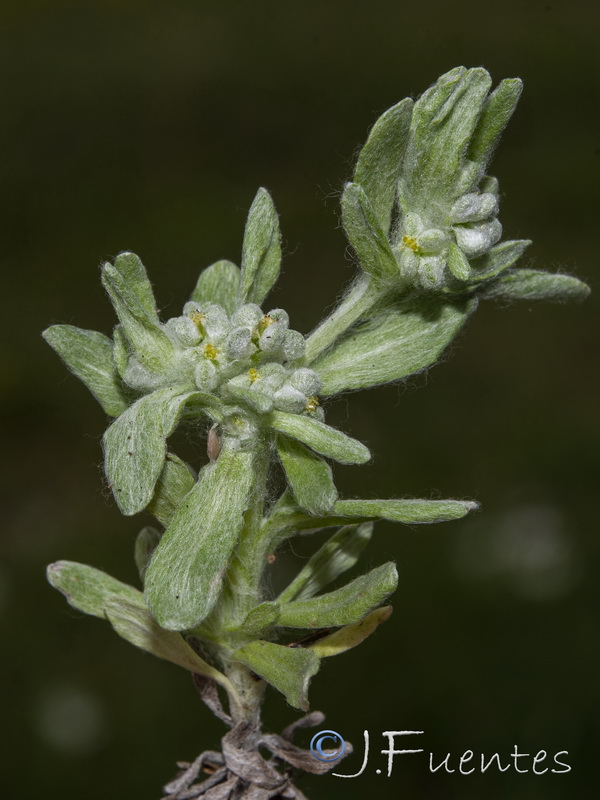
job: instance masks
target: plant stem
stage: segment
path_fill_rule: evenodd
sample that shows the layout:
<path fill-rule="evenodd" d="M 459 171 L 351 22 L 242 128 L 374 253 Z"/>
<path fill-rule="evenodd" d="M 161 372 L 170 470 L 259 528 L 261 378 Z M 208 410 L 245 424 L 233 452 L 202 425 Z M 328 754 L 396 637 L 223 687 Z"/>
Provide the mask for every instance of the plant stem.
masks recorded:
<path fill-rule="evenodd" d="M 315 330 L 307 339 L 305 359 L 308 366 L 339 337 L 362 317 L 370 311 L 386 292 L 380 286 L 375 286 L 369 275 L 363 273 L 358 279 L 340 304 Z"/>
<path fill-rule="evenodd" d="M 250 722 L 258 728 L 260 727 L 260 711 L 266 687 L 266 682 L 256 676 L 245 666 L 238 662 L 232 662 L 224 668 L 235 689 L 235 693 L 229 693 L 229 711 L 234 723 L 242 722 Z"/>

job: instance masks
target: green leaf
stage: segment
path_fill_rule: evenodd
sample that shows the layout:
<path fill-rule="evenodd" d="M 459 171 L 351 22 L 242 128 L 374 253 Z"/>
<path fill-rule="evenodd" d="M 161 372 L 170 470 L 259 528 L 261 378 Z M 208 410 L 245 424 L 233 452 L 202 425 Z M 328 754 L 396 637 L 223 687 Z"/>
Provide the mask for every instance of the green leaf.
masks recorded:
<path fill-rule="evenodd" d="M 473 260 L 472 265 L 473 270 L 470 280 L 479 282 L 485 280 L 491 279 L 515 264 L 517 260 L 521 257 L 527 247 L 531 244 L 531 240 L 507 240 L 495 246 L 485 255 Z"/>
<path fill-rule="evenodd" d="M 47 566 L 47 578 L 49 583 L 63 594 L 72 607 L 87 614 L 101 618 L 105 617 L 106 602 L 109 597 L 120 597 L 133 602 L 143 602 L 142 593 L 135 588 L 116 579 L 100 570 L 90 566 L 70 561 L 59 561 Z"/>
<path fill-rule="evenodd" d="M 460 281 L 465 281 L 469 279 L 471 272 L 471 268 L 468 260 L 464 253 L 456 244 L 452 242 L 449 247 L 448 256 L 448 266 L 451 273 Z"/>
<path fill-rule="evenodd" d="M 150 561 L 151 557 L 159 542 L 162 534 L 156 529 L 150 526 L 145 526 L 138 534 L 135 541 L 134 550 L 134 558 L 142 584 L 144 582 L 146 571 Z"/>
<path fill-rule="evenodd" d="M 311 644 L 306 646 L 320 658 L 338 655 L 358 645 L 374 632 L 378 626 L 389 619 L 392 612 L 392 606 L 385 606 L 374 610 L 358 622 L 341 628 Z"/>
<path fill-rule="evenodd" d="M 366 463 L 371 457 L 368 449 L 363 444 L 341 432 L 315 419 L 299 415 L 275 411 L 270 414 L 270 424 L 277 431 L 300 441 L 318 453 L 344 464 L 359 464 Z"/>
<path fill-rule="evenodd" d="M 281 605 L 278 625 L 283 627 L 302 628 L 318 628 L 335 627 L 357 622 L 367 613 L 377 606 L 396 589 L 398 578 L 396 567 L 393 562 L 388 562 L 355 579 L 337 590 L 308 599 L 293 601 Z"/>
<path fill-rule="evenodd" d="M 62 592 L 71 606 L 83 612 L 103 619 L 108 618 L 116 632 L 135 646 L 187 669 L 213 679 L 229 690 L 233 689 L 228 679 L 198 656 L 180 635 L 161 630 L 152 618 L 145 605 L 142 593 L 133 587 L 123 583 L 101 571 L 89 566 L 67 561 L 59 561 L 47 567 L 47 578 L 51 585 Z"/>
<path fill-rule="evenodd" d="M 245 634 L 256 637 L 266 629 L 274 625 L 278 621 L 280 610 L 279 602 L 265 602 L 258 605 L 247 614 L 239 630 Z"/>
<path fill-rule="evenodd" d="M 272 288 L 279 274 L 281 259 L 281 238 L 278 218 L 269 191 L 260 187 L 250 209 L 246 225 L 243 244 L 239 301 L 239 305 L 246 303 L 255 303 L 260 306 Z"/>
<path fill-rule="evenodd" d="M 287 477 L 297 503 L 300 507 L 313 514 L 322 514 L 330 511 L 338 496 L 333 480 L 331 468 L 324 460 L 307 449 L 301 443 L 280 435 L 277 439 L 277 449 Z"/>
<path fill-rule="evenodd" d="M 479 163 L 481 172 L 483 173 L 503 132 L 515 109 L 522 92 L 522 81 L 518 79 L 504 79 L 486 100 L 468 149 L 468 158 Z"/>
<path fill-rule="evenodd" d="M 113 330 L 114 347 L 113 350 L 113 361 L 118 373 L 122 379 L 124 378 L 127 368 L 130 351 L 130 347 L 120 324 L 117 324 Z"/>
<path fill-rule="evenodd" d="M 347 390 L 363 388 L 401 379 L 424 369 L 436 362 L 475 308 L 476 302 L 458 301 L 452 302 L 436 297 L 425 297 L 399 304 L 349 332 L 336 343 L 332 349 L 321 356 L 310 366 L 319 373 L 322 380 L 321 395 L 333 395 Z"/>
<path fill-rule="evenodd" d="M 362 269 L 370 275 L 377 281 L 393 278 L 399 279 L 400 275 L 399 267 L 386 235 L 362 186 L 356 183 L 348 183 L 345 187 L 342 197 L 342 221 L 349 241 L 357 255 Z"/>
<path fill-rule="evenodd" d="M 296 577 L 281 593 L 277 599 L 279 603 L 307 599 L 318 593 L 327 585 L 356 564 L 360 555 L 370 540 L 373 528 L 373 523 L 363 523 L 365 524 L 344 526 L 338 531 L 314 554 Z"/>
<path fill-rule="evenodd" d="M 380 519 L 407 524 L 427 524 L 459 519 L 478 507 L 477 503 L 471 501 L 406 499 L 402 500 L 343 500 L 336 503 L 332 513 L 322 517 L 311 516 L 294 504 L 291 496 L 285 492 L 263 525 L 263 536 L 271 538 L 278 543 L 292 532 L 304 530 L 317 530 L 328 527 L 336 527 L 346 523 L 364 522 Z"/>
<path fill-rule="evenodd" d="M 214 303 L 222 306 L 231 316 L 237 308 L 237 298 L 239 293 L 240 277 L 240 269 L 229 260 L 220 260 L 208 267 L 201 273 L 190 300 L 203 304 L 208 303 Z"/>
<path fill-rule="evenodd" d="M 167 527 L 177 507 L 194 485 L 196 477 L 188 465 L 172 453 L 168 453 L 156 485 L 152 499 L 148 505 L 148 509 L 163 525 Z"/>
<path fill-rule="evenodd" d="M 220 672 L 206 662 L 191 648 L 180 634 L 161 629 L 143 603 L 142 594 L 136 603 L 115 595 L 109 597 L 106 603 L 106 616 L 114 629 L 120 636 L 133 645 L 159 658 L 169 661 L 190 671 L 214 680 L 228 689 L 232 688 L 229 680 Z"/>
<path fill-rule="evenodd" d="M 243 647 L 234 652 L 233 658 L 241 662 L 283 694 L 293 707 L 303 710 L 308 710 L 308 685 L 311 677 L 318 671 L 320 663 L 315 653 L 303 648 L 292 648 L 260 640 Z"/>
<path fill-rule="evenodd" d="M 390 228 L 393 207 L 397 189 L 397 185 L 408 140 L 413 103 L 408 97 L 388 110 L 377 120 L 370 133 L 366 143 L 360 152 L 353 180 L 363 187 L 372 205 L 383 231 L 387 234 Z"/>
<path fill-rule="evenodd" d="M 43 332 L 43 337 L 59 356 L 71 372 L 83 382 L 108 415 L 116 417 L 129 406 L 113 360 L 113 341 L 99 332 L 81 329 L 68 325 L 54 325 Z"/>
<path fill-rule="evenodd" d="M 559 301 L 582 300 L 589 295 L 590 289 L 585 283 L 572 276 L 548 273 L 543 271 L 520 269 L 503 276 L 484 287 L 481 296 L 489 298 L 502 298 L 524 300 L 540 300 Z"/>
<path fill-rule="evenodd" d="M 346 500 L 338 501 L 334 508 L 336 515 L 345 518 L 363 518 L 380 519 L 407 524 L 428 524 L 463 518 L 469 512 L 478 508 L 478 504 L 473 501 L 441 500 L 403 499 L 401 500 Z"/>
<path fill-rule="evenodd" d="M 110 264 L 105 264 L 102 270 L 102 281 L 121 323 L 123 332 L 133 351 L 141 363 L 151 371 L 158 374 L 163 374 L 170 369 L 174 355 L 174 346 L 168 337 L 158 325 L 142 304 L 138 297 L 125 281 L 119 271 Z"/>
<path fill-rule="evenodd" d="M 255 467 L 253 454 L 246 451 L 223 448 L 216 462 L 206 465 L 201 471 L 196 484 L 178 507 L 154 554 L 146 575 L 145 592 L 148 605 L 161 627 L 172 630 L 185 630 L 194 628 L 210 613 L 221 591 L 223 577 L 238 541 L 243 524 L 243 515 L 250 503 Z"/>
<path fill-rule="evenodd" d="M 140 304 L 147 313 L 150 319 L 158 324 L 158 315 L 156 311 L 156 303 L 151 285 L 146 270 L 139 257 L 133 253 L 129 252 L 123 252 L 116 257 L 114 264 L 115 269 L 119 272 L 122 277 L 124 282 L 137 298 Z"/>
<path fill-rule="evenodd" d="M 158 390 L 141 398 L 115 420 L 105 433 L 103 439 L 105 458 L 105 471 L 120 510 L 127 515 L 132 515 L 144 509 L 152 499 L 156 483 L 164 469 L 166 450 L 166 437 L 171 434 L 185 403 L 192 393 L 184 393 L 181 386 Z"/>
<path fill-rule="evenodd" d="M 411 139 L 407 148 L 403 171 L 399 184 L 399 198 L 402 211 L 431 214 L 433 203 L 442 207 L 455 199 L 458 194 L 468 191 L 469 186 L 464 184 L 463 166 L 467 147 L 472 137 L 491 85 L 490 75 L 482 68 L 466 70 L 461 66 L 444 75 L 415 103 L 411 126 Z"/>

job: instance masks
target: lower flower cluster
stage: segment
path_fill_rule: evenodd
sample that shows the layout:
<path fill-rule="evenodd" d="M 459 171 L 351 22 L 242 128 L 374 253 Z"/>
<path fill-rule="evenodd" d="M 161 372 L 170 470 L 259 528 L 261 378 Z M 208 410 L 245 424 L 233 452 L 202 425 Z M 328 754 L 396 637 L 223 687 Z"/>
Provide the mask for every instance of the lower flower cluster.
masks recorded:
<path fill-rule="evenodd" d="M 323 413 L 317 398 L 322 383 L 314 370 L 293 365 L 304 355 L 305 341 L 302 334 L 289 328 L 289 316 L 283 309 L 273 309 L 265 314 L 258 305 L 251 303 L 241 306 L 230 316 L 222 306 L 214 303 L 206 304 L 190 301 L 184 307 L 182 315 L 168 320 L 162 327 L 173 346 L 172 362 L 168 370 L 160 374 L 153 372 L 134 355 L 130 355 L 122 375 L 124 382 L 132 389 L 146 393 L 171 384 L 188 384 L 203 392 L 213 394 L 226 402 L 244 404 L 259 413 L 266 413 L 274 409 L 291 413 L 307 413 L 321 419 Z"/>

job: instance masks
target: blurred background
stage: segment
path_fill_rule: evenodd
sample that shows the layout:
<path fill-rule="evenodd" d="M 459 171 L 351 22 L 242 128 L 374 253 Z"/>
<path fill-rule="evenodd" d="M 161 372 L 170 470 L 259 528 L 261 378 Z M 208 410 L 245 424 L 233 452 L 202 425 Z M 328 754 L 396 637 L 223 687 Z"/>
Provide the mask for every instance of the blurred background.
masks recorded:
<path fill-rule="evenodd" d="M 597 5 L 590 2 L 408 2 L 372 1 L 237 2 L 24 0 L 0 5 L 0 215 L 2 222 L 2 321 L 3 521 L 0 542 L 0 611 L 2 626 L 3 796 L 16 800 L 123 797 L 156 799 L 179 759 L 191 759 L 224 733 L 200 702 L 186 673 L 129 647 L 104 624 L 75 612 L 44 581 L 45 564 L 61 558 L 89 563 L 136 584 L 131 545 L 147 517 L 121 518 L 102 482 L 100 440 L 106 421 L 100 409 L 40 338 L 40 330 L 57 321 L 110 332 L 115 318 L 99 284 L 99 263 L 128 248 L 143 257 L 165 316 L 178 314 L 201 269 L 222 256 L 238 262 L 245 217 L 258 185 L 269 187 L 281 217 L 285 243 L 284 274 L 272 301 L 290 311 L 293 327 L 308 333 L 354 274 L 339 221 L 338 197 L 369 128 L 380 113 L 403 97 L 420 93 L 442 73 L 459 64 L 485 66 L 496 80 L 517 75 L 525 79 L 525 94 L 492 165 L 503 194 L 501 217 L 507 238 L 533 238 L 528 260 L 535 267 L 576 273 L 596 291 L 583 306 L 483 304 L 441 365 L 405 384 L 347 396 L 328 407 L 328 419 L 368 444 L 376 455 L 370 467 L 337 469 L 338 482 L 345 496 L 476 497 L 483 509 L 469 520 L 413 529 L 380 524 L 365 560 L 370 566 L 395 558 L 401 574 L 393 617 L 365 646 L 325 663 L 312 688 L 312 706 L 327 713 L 327 725 L 354 742 L 359 752 L 340 771 L 359 770 L 363 729 L 371 731 L 372 758 L 364 775 L 354 780 L 307 778 L 301 785 L 311 799 L 409 796 L 414 798 L 542 800 L 588 796 L 598 780 L 600 697 L 600 545 L 597 510 L 599 430 L 597 425 L 599 304 L 597 247 L 599 62 Z M 465 749 L 509 759 L 515 745 L 524 753 L 568 751 L 569 774 L 531 775 L 532 758 L 518 763 L 530 773 L 430 774 L 427 753 L 455 768 Z M 392 778 L 375 774 L 389 729 L 425 731 L 407 747 L 422 747 L 426 753 L 398 759 Z M 272 692 L 265 711 L 266 726 L 277 731 L 299 715 Z M 306 541 L 281 559 L 289 571 L 317 542 Z M 205 443 L 187 444 L 187 456 L 201 465 Z"/>

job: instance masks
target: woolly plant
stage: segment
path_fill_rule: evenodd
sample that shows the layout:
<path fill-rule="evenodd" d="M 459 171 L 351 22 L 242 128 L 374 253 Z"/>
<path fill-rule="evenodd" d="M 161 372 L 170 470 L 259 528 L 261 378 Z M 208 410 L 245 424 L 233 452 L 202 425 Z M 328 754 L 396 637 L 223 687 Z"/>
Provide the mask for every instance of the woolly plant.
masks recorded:
<path fill-rule="evenodd" d="M 477 307 L 480 298 L 569 300 L 585 297 L 589 289 L 575 277 L 516 267 L 530 241 L 501 239 L 498 181 L 487 172 L 491 156 L 522 92 L 519 79 L 503 80 L 493 92 L 487 71 L 459 67 L 444 75 L 415 102 L 407 98 L 384 113 L 373 127 L 341 200 L 343 226 L 356 257 L 357 277 L 338 306 L 307 337 L 290 327 L 287 312 L 264 303 L 279 274 L 281 257 L 279 221 L 269 192 L 260 188 L 250 209 L 243 238 L 240 268 L 226 259 L 205 268 L 180 315 L 161 322 L 146 270 L 137 256 L 127 251 L 102 267 L 102 281 L 119 319 L 112 336 L 59 324 L 46 329 L 44 338 L 95 397 L 111 420 L 103 439 L 105 473 L 117 504 L 125 516 L 149 510 L 158 526 L 142 528 L 134 547 L 141 587 L 130 586 L 90 566 L 61 560 L 48 568 L 48 579 L 76 609 L 108 621 L 119 635 L 137 647 L 189 670 L 206 705 L 230 728 L 219 751 L 204 753 L 164 789 L 170 798 L 303 798 L 292 780 L 293 769 L 322 772 L 332 767 L 292 744 L 294 729 L 322 721 L 317 713 L 298 720 L 281 737 L 261 731 L 260 712 L 266 687 L 283 694 L 292 708 L 308 711 L 308 686 L 323 660 L 361 644 L 391 613 L 387 600 L 398 584 L 395 564 L 389 561 L 332 590 L 329 585 L 356 564 L 381 519 L 409 526 L 462 518 L 477 504 L 458 500 L 340 498 L 330 463 L 363 464 L 371 457 L 366 446 L 325 422 L 324 401 L 341 393 L 404 379 L 434 365 Z M 309 533 L 316 541 L 315 553 L 277 597 L 270 594 L 276 551 L 286 540 Z M 198 472 L 169 449 L 167 441 L 176 428 L 192 420 L 191 435 L 197 436 L 199 420 L 207 426 L 208 456 Z M 273 470 L 281 470 L 287 486 L 279 498 L 270 503 L 266 487 Z"/>

